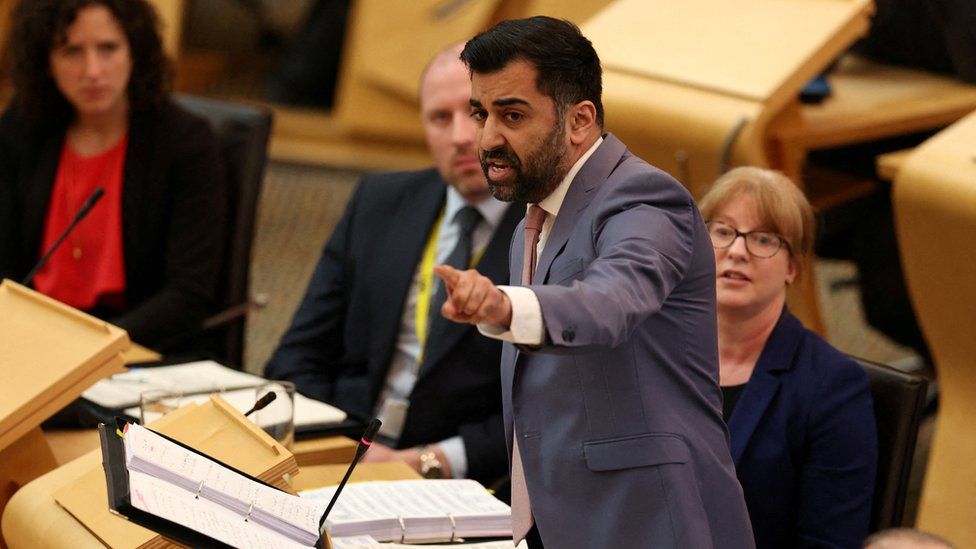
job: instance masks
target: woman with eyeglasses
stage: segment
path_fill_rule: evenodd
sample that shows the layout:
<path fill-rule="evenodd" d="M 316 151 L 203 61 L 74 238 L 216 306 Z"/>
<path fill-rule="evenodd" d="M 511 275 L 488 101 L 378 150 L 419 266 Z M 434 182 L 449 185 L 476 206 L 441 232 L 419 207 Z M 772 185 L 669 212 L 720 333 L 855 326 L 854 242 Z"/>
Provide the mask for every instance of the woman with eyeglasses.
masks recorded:
<path fill-rule="evenodd" d="M 872 400 L 866 375 L 857 364 L 803 326 L 786 308 L 786 290 L 812 256 L 814 223 L 812 209 L 802 192 L 786 176 L 774 171 L 748 167 L 735 169 L 720 177 L 699 204 L 715 249 L 720 378 L 724 401 L 723 413 L 730 429 L 732 456 L 743 488 L 758 548 L 807 547 L 859 547 L 868 532 L 877 463 L 876 431 Z"/>

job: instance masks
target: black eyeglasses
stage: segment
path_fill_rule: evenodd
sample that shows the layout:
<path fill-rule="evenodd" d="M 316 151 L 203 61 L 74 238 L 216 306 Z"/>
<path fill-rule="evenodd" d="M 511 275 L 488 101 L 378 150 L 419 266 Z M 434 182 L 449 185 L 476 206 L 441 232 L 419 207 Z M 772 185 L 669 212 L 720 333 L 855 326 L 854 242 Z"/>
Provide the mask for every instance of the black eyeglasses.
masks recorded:
<path fill-rule="evenodd" d="M 706 225 L 715 249 L 725 249 L 731 247 L 735 240 L 740 236 L 744 238 L 746 249 L 749 254 L 759 258 L 769 258 L 775 255 L 784 244 L 789 248 L 789 243 L 780 235 L 774 232 L 761 230 L 745 232 L 740 232 L 729 224 L 719 221 L 708 221 Z"/>

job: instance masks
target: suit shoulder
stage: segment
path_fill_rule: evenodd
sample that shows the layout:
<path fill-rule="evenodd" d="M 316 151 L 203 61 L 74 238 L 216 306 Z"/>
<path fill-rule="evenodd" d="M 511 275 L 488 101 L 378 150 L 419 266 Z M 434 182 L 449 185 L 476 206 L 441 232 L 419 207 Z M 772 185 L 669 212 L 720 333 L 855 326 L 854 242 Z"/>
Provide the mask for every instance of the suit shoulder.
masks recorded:
<path fill-rule="evenodd" d="M 215 134 L 209 122 L 204 118 L 178 104 L 172 100 L 167 100 L 157 109 L 143 113 L 144 118 L 157 126 L 158 130 L 166 134 L 185 136 L 191 135 L 198 136 L 205 136 L 209 139 L 215 139 Z"/>
<path fill-rule="evenodd" d="M 446 184 L 439 175 L 435 168 L 429 168 L 421 170 L 388 172 L 382 172 L 364 175 L 361 180 L 360 185 L 386 185 L 392 188 L 403 188 L 407 189 L 435 184 Z"/>
<path fill-rule="evenodd" d="M 695 203 L 688 189 L 672 176 L 666 172 L 648 163 L 627 150 L 613 171 L 610 178 L 615 181 L 615 186 L 627 192 L 637 191 L 646 194 L 653 195 L 655 201 L 687 205 L 691 205 Z"/>
<path fill-rule="evenodd" d="M 824 340 L 817 334 L 804 327 L 801 346 L 799 350 L 800 355 L 798 362 L 810 377 L 818 381 L 821 388 L 853 383 L 868 386 L 867 374 L 855 361 Z"/>
<path fill-rule="evenodd" d="M 32 151 L 39 147 L 52 133 L 65 131 L 61 125 L 51 122 L 46 124 L 40 123 L 32 123 L 23 112 L 15 103 L 6 109 L 0 116 L 0 142 L 5 149 L 16 150 L 20 155 L 27 151 Z"/>
<path fill-rule="evenodd" d="M 386 172 L 364 175 L 358 183 L 356 193 L 359 200 L 363 201 L 383 203 L 392 202 L 399 202 L 403 196 L 419 192 L 433 186 L 442 187 L 447 185 L 434 168 L 414 171 Z"/>

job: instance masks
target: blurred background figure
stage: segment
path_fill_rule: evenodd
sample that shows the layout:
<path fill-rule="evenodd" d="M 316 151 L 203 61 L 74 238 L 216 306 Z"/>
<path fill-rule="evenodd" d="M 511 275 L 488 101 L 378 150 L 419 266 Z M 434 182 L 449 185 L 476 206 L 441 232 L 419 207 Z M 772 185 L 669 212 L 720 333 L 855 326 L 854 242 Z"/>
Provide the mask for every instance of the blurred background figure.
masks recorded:
<path fill-rule="evenodd" d="M 31 281 L 38 291 L 125 328 L 134 342 L 164 350 L 195 330 L 211 310 L 225 238 L 226 190 L 218 144 L 207 123 L 176 106 L 169 98 L 171 69 L 162 49 L 155 10 L 143 0 L 40 0 L 20 3 L 14 12 L 7 46 L 9 74 L 16 95 L 0 121 L 0 276 L 20 281 L 65 230 L 87 198 L 100 186 L 106 194 Z"/>
<path fill-rule="evenodd" d="M 724 400 L 723 414 L 729 426 L 732 454 L 752 521 L 758 548 L 769 548 L 820 545 L 855 547 L 867 536 L 877 464 L 876 429 L 868 378 L 857 364 L 807 329 L 786 309 L 786 290 L 812 255 L 814 235 L 813 212 L 801 190 L 779 172 L 746 167 L 734 169 L 719 178 L 701 201 L 701 209 L 715 250 L 720 377 Z"/>

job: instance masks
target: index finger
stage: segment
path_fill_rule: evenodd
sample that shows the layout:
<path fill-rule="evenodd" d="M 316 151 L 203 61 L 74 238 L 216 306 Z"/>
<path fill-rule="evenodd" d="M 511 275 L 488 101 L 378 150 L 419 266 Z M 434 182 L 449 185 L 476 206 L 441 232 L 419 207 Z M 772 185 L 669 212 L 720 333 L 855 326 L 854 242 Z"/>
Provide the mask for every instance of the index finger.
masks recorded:
<path fill-rule="evenodd" d="M 449 265 L 434 265 L 434 273 L 444 280 L 445 284 L 449 290 L 453 288 L 457 282 L 461 274 L 461 271 Z"/>

